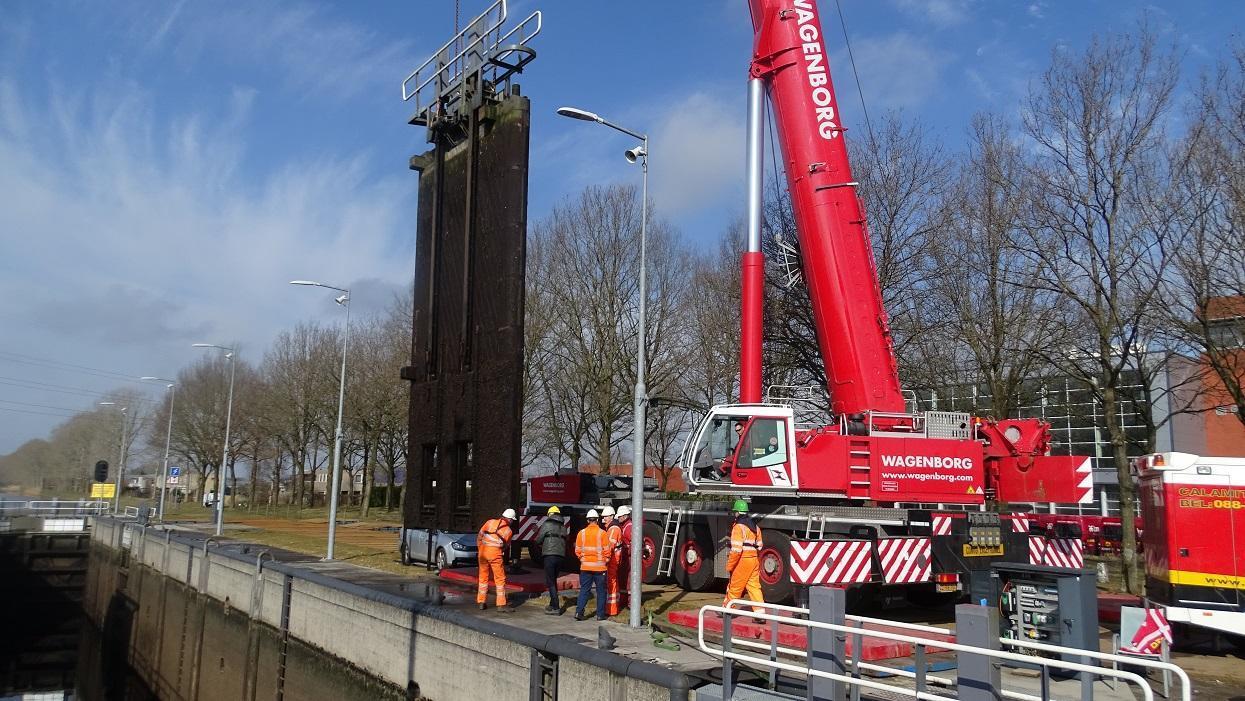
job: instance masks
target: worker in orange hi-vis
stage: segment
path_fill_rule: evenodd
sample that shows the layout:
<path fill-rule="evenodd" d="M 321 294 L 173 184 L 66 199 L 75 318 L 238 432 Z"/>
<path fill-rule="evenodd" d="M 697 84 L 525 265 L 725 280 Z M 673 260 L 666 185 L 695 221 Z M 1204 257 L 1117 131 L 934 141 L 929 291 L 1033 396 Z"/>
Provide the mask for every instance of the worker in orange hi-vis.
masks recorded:
<path fill-rule="evenodd" d="M 619 581 L 618 577 L 622 543 L 622 529 L 615 517 L 615 511 L 613 507 L 605 506 L 601 513 L 602 527 L 606 532 L 608 538 L 609 548 L 605 581 L 606 591 L 606 612 L 608 616 L 616 616 L 620 611 Z"/>
<path fill-rule="evenodd" d="M 617 579 L 619 586 L 618 600 L 620 609 L 629 605 L 629 596 L 630 552 L 633 545 L 633 524 L 631 516 L 632 509 L 625 505 L 618 508 L 616 516 L 617 522 L 621 522 L 621 541 Z"/>
<path fill-rule="evenodd" d="M 726 566 L 729 579 L 724 605 L 728 605 L 731 601 L 741 598 L 746 590 L 749 599 L 755 602 L 764 603 L 759 573 L 759 552 L 762 545 L 762 535 L 760 529 L 749 515 L 747 503 L 741 499 L 736 499 L 732 509 L 735 519 L 731 532 L 730 550 Z M 753 606 L 753 610 L 758 613 L 765 613 L 765 608 Z"/>
<path fill-rule="evenodd" d="M 580 562 L 580 589 L 577 602 L 575 621 L 585 621 L 585 609 L 590 590 L 595 589 L 596 611 L 596 620 L 603 620 L 607 618 L 605 611 L 606 606 L 605 577 L 609 547 L 608 535 L 598 524 L 598 514 L 596 510 L 590 510 L 586 517 L 588 523 L 576 536 L 575 553 Z"/>
<path fill-rule="evenodd" d="M 477 537 L 479 572 L 477 603 L 480 610 L 485 610 L 490 576 L 490 571 L 496 588 L 496 604 L 499 610 L 507 610 L 506 583 L 504 564 L 505 551 L 513 536 L 511 524 L 517 516 L 513 509 L 507 508 L 500 518 L 488 519 L 478 533 Z"/>

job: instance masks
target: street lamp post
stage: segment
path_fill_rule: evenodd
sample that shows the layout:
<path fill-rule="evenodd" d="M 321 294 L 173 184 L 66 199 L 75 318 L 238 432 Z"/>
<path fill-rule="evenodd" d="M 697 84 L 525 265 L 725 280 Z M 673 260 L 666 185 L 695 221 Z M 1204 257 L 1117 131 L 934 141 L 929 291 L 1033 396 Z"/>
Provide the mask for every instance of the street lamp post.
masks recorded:
<path fill-rule="evenodd" d="M 289 283 L 295 285 L 320 287 L 342 292 L 342 294 L 334 299 L 337 304 L 345 308 L 346 312 L 343 334 L 338 408 L 333 459 L 328 536 L 325 560 L 334 560 L 336 522 L 340 491 L 341 469 L 340 463 L 343 432 L 343 411 L 350 315 L 350 293 L 349 289 L 308 280 L 294 280 Z"/>
<path fill-rule="evenodd" d="M 122 421 L 121 432 L 121 439 L 119 447 L 119 459 L 117 473 L 116 471 L 113 511 L 114 516 L 119 513 L 119 499 L 121 492 L 126 454 L 126 439 L 127 427 L 126 414 L 128 407 L 121 406 L 120 409 Z M 99 402 L 99 406 L 119 406 L 114 402 Z"/>
<path fill-rule="evenodd" d="M 166 431 L 166 447 L 164 456 L 158 513 L 159 520 L 163 521 L 164 517 L 167 484 L 169 477 L 169 458 L 171 442 L 171 431 L 175 398 L 175 381 L 153 376 L 144 376 L 139 379 L 146 381 L 155 381 L 166 382 L 170 395 L 169 416 Z"/>
<path fill-rule="evenodd" d="M 222 534 L 223 526 L 224 476 L 224 471 L 229 462 L 229 449 L 233 395 L 236 366 L 235 348 L 213 344 L 195 343 L 192 347 L 203 348 L 212 348 L 225 351 L 225 356 L 230 362 L 230 380 L 228 393 L 227 414 L 222 461 L 217 470 L 215 532 L 218 536 Z"/>
<path fill-rule="evenodd" d="M 613 123 L 594 113 L 571 107 L 562 107 L 557 110 L 558 115 L 580 120 L 595 122 L 641 140 L 641 145 L 627 150 L 624 157 L 631 163 L 640 162 L 642 169 L 642 197 L 640 239 L 637 362 L 633 412 L 632 507 L 633 538 L 630 548 L 629 597 L 629 625 L 635 629 L 641 626 L 640 616 L 642 597 L 642 548 L 634 545 L 643 542 L 643 485 L 645 466 L 646 388 L 645 384 L 646 364 L 646 239 L 647 213 L 648 136 Z"/>

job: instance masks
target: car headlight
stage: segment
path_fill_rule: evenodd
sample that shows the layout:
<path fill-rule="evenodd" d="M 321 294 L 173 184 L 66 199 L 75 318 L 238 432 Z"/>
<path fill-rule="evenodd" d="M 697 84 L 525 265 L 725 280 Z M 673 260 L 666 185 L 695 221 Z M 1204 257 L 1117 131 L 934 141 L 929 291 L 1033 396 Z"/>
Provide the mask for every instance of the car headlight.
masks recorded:
<path fill-rule="evenodd" d="M 461 543 L 456 541 L 450 544 L 452 549 L 462 551 L 468 548 Z"/>

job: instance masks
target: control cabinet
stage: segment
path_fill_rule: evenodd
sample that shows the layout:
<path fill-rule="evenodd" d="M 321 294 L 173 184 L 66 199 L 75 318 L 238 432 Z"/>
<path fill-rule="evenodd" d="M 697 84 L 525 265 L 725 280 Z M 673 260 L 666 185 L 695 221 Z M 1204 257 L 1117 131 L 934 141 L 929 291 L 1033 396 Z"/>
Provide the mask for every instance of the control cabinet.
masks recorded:
<path fill-rule="evenodd" d="M 1022 639 L 1053 645 L 1095 651 L 1099 649 L 1096 583 L 1096 573 L 1087 569 L 1073 569 L 1014 563 L 995 563 L 992 580 L 996 587 L 995 594 L 1000 613 L 1000 635 L 1005 638 Z M 1064 655 L 1066 661 L 1082 661 L 1077 655 Z"/>

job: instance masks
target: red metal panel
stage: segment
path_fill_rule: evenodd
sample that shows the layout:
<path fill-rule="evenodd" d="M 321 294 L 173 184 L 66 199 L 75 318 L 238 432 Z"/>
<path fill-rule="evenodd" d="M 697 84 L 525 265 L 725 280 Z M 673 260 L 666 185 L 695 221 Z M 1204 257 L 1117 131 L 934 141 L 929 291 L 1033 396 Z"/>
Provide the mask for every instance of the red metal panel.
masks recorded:
<path fill-rule="evenodd" d="M 904 408 L 887 316 L 883 308 L 862 206 L 855 191 L 816 4 L 813 0 L 749 0 L 755 30 L 752 75 L 766 79 L 786 169 L 799 236 L 804 277 L 807 284 L 833 412 L 850 414 L 871 410 L 903 412 Z"/>
<path fill-rule="evenodd" d="M 1092 504 L 1093 500 L 1092 464 L 1088 456 L 1069 456 L 1021 455 L 997 460 L 993 463 L 997 468 L 995 483 L 999 500 L 1013 502 L 1047 502 Z"/>
<path fill-rule="evenodd" d="M 799 489 L 822 492 L 847 492 L 849 478 L 848 457 L 849 437 L 828 433 L 820 433 L 809 436 L 805 433 L 797 436 L 798 441 L 797 454 L 799 470 Z"/>
<path fill-rule="evenodd" d="M 936 503 L 982 503 L 984 499 L 984 471 L 981 445 L 975 441 L 919 438 L 872 437 L 870 495 L 876 501 L 891 502 L 902 501 Z"/>

